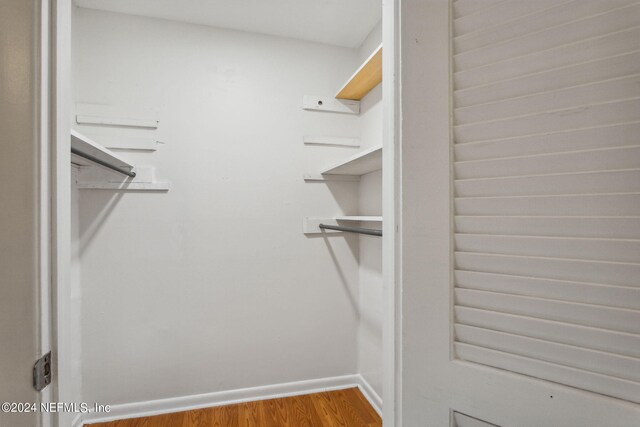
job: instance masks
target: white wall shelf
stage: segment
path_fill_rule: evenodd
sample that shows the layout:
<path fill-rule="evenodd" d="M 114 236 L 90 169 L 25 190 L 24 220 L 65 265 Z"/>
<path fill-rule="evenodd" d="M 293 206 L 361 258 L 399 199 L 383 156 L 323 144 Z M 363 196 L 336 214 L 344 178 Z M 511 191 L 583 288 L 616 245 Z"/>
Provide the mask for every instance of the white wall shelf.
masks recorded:
<path fill-rule="evenodd" d="M 147 111 L 137 111 L 127 108 L 118 107 L 109 105 L 93 104 L 86 104 L 78 103 L 76 106 L 76 123 L 80 125 L 91 125 L 139 128 L 157 129 L 159 124 L 157 114 Z"/>
<path fill-rule="evenodd" d="M 360 101 L 354 100 L 347 100 L 337 99 L 330 96 L 324 96 L 304 95 L 303 100 L 302 107 L 304 110 L 346 114 L 358 115 L 360 112 Z"/>
<path fill-rule="evenodd" d="M 382 222 L 382 216 L 338 216 L 333 218 L 336 220 L 339 221 L 345 221 L 366 222 Z"/>
<path fill-rule="evenodd" d="M 349 100 L 360 100 L 366 96 L 370 91 L 382 81 L 382 45 L 380 45 L 365 61 L 336 94 L 336 99 Z"/>
<path fill-rule="evenodd" d="M 92 140 L 86 136 L 72 129 L 71 132 L 71 148 L 91 156 L 125 171 L 131 172 L 134 168 L 133 164 L 127 161 L 98 143 Z M 71 162 L 80 166 L 93 166 L 97 164 L 80 156 L 73 154 L 71 156 Z"/>
<path fill-rule="evenodd" d="M 151 166 L 135 166 L 111 151 L 77 131 L 71 129 L 71 148 L 127 172 L 135 172 L 135 177 L 126 176 L 76 154 L 71 153 L 71 163 L 80 167 L 76 184 L 79 189 L 123 190 L 136 191 L 168 191 L 170 186 L 169 182 L 157 181 L 155 177 L 155 168 Z"/>
<path fill-rule="evenodd" d="M 307 135 L 303 137 L 303 143 L 306 145 L 318 145 L 335 146 L 360 147 L 360 143 L 359 138 L 347 137 L 323 136 Z"/>
<path fill-rule="evenodd" d="M 84 135 L 90 139 L 97 141 L 103 146 L 111 150 L 149 151 L 157 151 L 158 147 L 162 142 L 158 141 L 154 138 L 129 136 L 130 135 L 114 134 L 106 134 L 90 133 L 92 134 L 85 133 Z"/>
<path fill-rule="evenodd" d="M 382 146 L 375 146 L 350 157 L 321 171 L 321 175 L 338 175 L 361 176 L 382 169 Z"/>
<path fill-rule="evenodd" d="M 360 176 L 352 175 L 333 175 L 311 174 L 304 174 L 303 178 L 305 182 L 328 182 L 332 181 L 353 182 L 360 182 Z"/>

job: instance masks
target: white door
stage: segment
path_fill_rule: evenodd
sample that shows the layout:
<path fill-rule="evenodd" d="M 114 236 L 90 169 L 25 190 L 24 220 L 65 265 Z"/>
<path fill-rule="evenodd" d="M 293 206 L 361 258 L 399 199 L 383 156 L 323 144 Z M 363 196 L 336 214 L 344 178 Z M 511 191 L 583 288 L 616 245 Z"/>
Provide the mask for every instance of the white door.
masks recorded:
<path fill-rule="evenodd" d="M 41 57 L 47 50 L 42 31 L 48 27 L 40 18 L 47 5 L 35 0 L 3 0 L 0 5 L 0 179 L 3 183 L 0 190 L 0 404 L 0 426 L 29 427 L 47 425 L 49 417 L 41 412 L 40 403 L 49 401 L 50 387 L 42 391 L 35 390 L 33 369 L 35 362 L 49 351 L 49 280 L 48 207 L 47 168 L 48 157 L 46 149 L 47 129 L 47 61 L 42 62 Z"/>
<path fill-rule="evenodd" d="M 401 1 L 402 184 L 401 245 L 402 314 L 401 393 L 399 412 L 403 426 L 640 426 L 640 2 L 629 0 L 429 0 Z"/>

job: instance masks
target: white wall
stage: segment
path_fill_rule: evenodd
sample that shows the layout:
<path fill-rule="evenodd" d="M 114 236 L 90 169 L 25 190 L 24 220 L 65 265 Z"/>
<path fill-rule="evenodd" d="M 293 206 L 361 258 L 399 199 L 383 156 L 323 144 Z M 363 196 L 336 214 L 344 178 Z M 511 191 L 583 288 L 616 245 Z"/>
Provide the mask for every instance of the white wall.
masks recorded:
<path fill-rule="evenodd" d="M 360 62 L 362 62 L 370 56 L 373 52 L 382 42 L 382 20 L 380 20 L 373 28 L 367 36 L 359 48 L 359 54 Z"/>
<path fill-rule="evenodd" d="M 304 184 L 302 174 L 315 171 L 346 152 L 340 148 L 311 149 L 302 144 L 303 134 L 357 135 L 357 117 L 301 111 L 300 106 L 303 94 L 332 95 L 358 64 L 358 51 L 285 39 L 80 9 L 74 11 L 74 100 L 79 103 L 99 103 L 156 110 L 160 117 L 159 139 L 165 142 L 156 153 L 125 153 L 137 163 L 157 165 L 160 175 L 173 183 L 169 193 L 121 193 L 82 189 L 79 200 L 82 304 L 83 401 L 117 404 L 354 373 L 357 369 L 358 289 L 358 237 L 307 238 L 302 234 L 301 221 L 304 215 L 329 215 L 357 212 L 358 183 Z"/>

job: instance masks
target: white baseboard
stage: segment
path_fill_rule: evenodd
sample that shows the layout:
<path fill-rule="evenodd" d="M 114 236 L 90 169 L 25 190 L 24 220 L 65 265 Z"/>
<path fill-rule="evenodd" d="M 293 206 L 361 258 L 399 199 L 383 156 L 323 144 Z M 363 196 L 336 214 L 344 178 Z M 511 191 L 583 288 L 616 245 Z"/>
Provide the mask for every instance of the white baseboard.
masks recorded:
<path fill-rule="evenodd" d="M 82 427 L 84 423 L 84 417 L 82 413 L 80 413 L 73 419 L 71 427 Z"/>
<path fill-rule="evenodd" d="M 356 375 L 358 382 L 358 387 L 362 393 L 369 402 L 376 412 L 382 417 L 382 399 L 376 392 L 373 388 L 360 374 Z"/>
<path fill-rule="evenodd" d="M 157 400 L 116 405 L 112 405 L 109 413 L 100 413 L 90 412 L 81 417 L 74 420 L 73 427 L 79 427 L 83 424 L 89 424 L 108 421 L 149 416 L 238 403 L 307 394 L 348 388 L 353 387 L 358 387 L 377 412 L 381 414 L 382 400 L 360 374 L 341 376 L 256 387 Z"/>

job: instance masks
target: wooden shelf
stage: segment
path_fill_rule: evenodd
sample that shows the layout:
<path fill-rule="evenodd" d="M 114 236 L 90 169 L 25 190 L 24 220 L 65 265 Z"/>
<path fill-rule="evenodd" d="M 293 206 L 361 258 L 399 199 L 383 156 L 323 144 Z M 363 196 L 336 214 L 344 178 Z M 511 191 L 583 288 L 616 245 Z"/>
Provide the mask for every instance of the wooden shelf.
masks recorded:
<path fill-rule="evenodd" d="M 382 81 L 382 45 L 380 45 L 359 68 L 349 80 L 344 85 L 338 92 L 336 96 L 337 99 L 354 100 L 360 100 L 365 96 L 376 86 Z"/>
<path fill-rule="evenodd" d="M 131 171 L 134 167 L 134 165 L 128 162 L 116 154 L 82 134 L 74 130 L 71 130 L 71 148 L 96 158 L 126 171 Z M 82 157 L 72 154 L 71 157 L 71 162 L 81 166 L 91 166 L 96 165 L 95 163 Z"/>
<path fill-rule="evenodd" d="M 376 146 L 359 153 L 320 172 L 323 175 L 344 175 L 359 176 L 382 169 L 382 146 Z"/>

